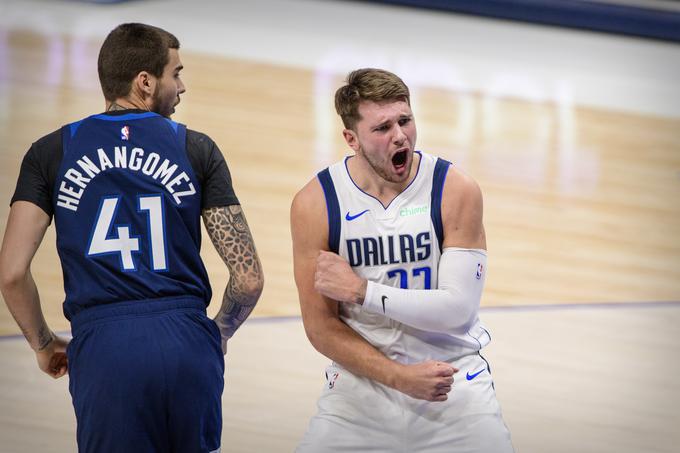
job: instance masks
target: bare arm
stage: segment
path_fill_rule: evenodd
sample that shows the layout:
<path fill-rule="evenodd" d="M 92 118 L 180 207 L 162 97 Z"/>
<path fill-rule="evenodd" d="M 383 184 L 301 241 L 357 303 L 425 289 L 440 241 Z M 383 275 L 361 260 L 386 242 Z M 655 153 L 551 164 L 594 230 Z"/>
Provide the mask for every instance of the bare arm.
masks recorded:
<path fill-rule="evenodd" d="M 31 262 L 43 238 L 50 221 L 49 216 L 38 206 L 26 201 L 16 201 L 11 208 L 0 254 L 0 280 L 2 294 L 9 310 L 35 353 L 40 369 L 55 378 L 63 376 L 67 371 L 65 349 L 68 341 L 53 334 L 43 316 L 38 291 L 30 271 Z"/>
<path fill-rule="evenodd" d="M 445 401 L 452 385 L 454 369 L 448 365 L 441 362 L 430 361 L 413 365 L 404 365 L 389 359 L 343 322 L 338 316 L 338 302 L 321 295 L 315 286 L 318 275 L 317 260 L 324 255 L 320 252 L 328 249 L 328 231 L 325 199 L 320 185 L 315 178 L 296 195 L 291 208 L 291 227 L 293 246 L 295 280 L 298 290 L 304 327 L 309 340 L 318 351 L 354 373 L 371 379 L 398 390 L 415 398 L 437 401 Z"/>
<path fill-rule="evenodd" d="M 442 248 L 455 247 L 486 250 L 486 239 L 483 224 L 483 202 L 481 190 L 476 182 L 470 177 L 451 166 L 448 172 L 443 190 L 442 203 L 442 219 L 444 234 Z"/>
<path fill-rule="evenodd" d="M 226 343 L 250 314 L 254 308 L 263 290 L 264 278 L 260 261 L 256 251 L 254 242 L 243 212 L 239 204 L 230 206 L 210 208 L 203 211 L 203 220 L 211 240 L 216 249 L 229 270 L 230 278 L 224 293 L 221 307 L 214 319 L 222 334 L 222 350 L 226 354 Z"/>

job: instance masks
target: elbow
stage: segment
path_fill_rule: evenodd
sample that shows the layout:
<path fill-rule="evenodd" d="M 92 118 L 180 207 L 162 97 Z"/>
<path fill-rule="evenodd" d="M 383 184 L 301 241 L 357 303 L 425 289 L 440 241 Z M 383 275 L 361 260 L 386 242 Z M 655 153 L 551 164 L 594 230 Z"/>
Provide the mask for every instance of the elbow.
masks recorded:
<path fill-rule="evenodd" d="M 457 335 L 463 335 L 468 332 L 475 322 L 477 318 L 477 310 L 470 309 L 468 310 L 457 310 L 448 318 L 449 322 L 445 324 L 446 333 Z"/>
<path fill-rule="evenodd" d="M 259 298 L 263 291 L 265 282 L 264 281 L 264 276 L 262 272 L 258 272 L 257 277 L 255 278 L 253 283 L 249 289 L 253 292 L 251 293 L 254 294 L 259 300 Z"/>
<path fill-rule="evenodd" d="M 28 270 L 5 265 L 0 266 L 0 289 L 3 294 L 15 287 L 19 284 L 25 280 L 28 274 Z"/>
<path fill-rule="evenodd" d="M 304 328 L 307 338 L 312 345 L 316 350 L 320 352 L 319 349 L 319 344 L 321 340 L 320 330 L 312 327 L 307 323 L 305 323 L 303 317 L 303 322 Z"/>
<path fill-rule="evenodd" d="M 334 361 L 339 360 L 338 351 L 344 349 L 342 345 L 346 343 L 348 337 L 347 332 L 355 332 L 337 317 L 332 315 L 326 315 L 317 317 L 311 316 L 305 316 L 304 309 L 302 315 L 304 328 L 307 338 L 316 351 Z"/>
<path fill-rule="evenodd" d="M 250 278 L 246 281 L 244 281 L 242 286 L 243 292 L 248 298 L 253 300 L 255 304 L 260 297 L 263 291 L 264 287 L 264 277 L 260 272 L 256 277 Z"/>
<path fill-rule="evenodd" d="M 255 277 L 251 279 L 251 283 L 248 289 L 258 300 L 260 296 L 263 291 L 264 287 L 264 277 L 263 268 L 260 262 L 255 273 Z"/>
<path fill-rule="evenodd" d="M 245 269 L 231 269 L 232 273 L 229 285 L 234 285 L 233 287 L 240 296 L 250 301 L 250 305 L 254 305 L 260 297 L 264 288 L 264 276 L 262 270 L 262 266 L 256 258 L 256 264 Z"/>
<path fill-rule="evenodd" d="M 304 317 L 303 322 L 305 330 L 306 335 L 309 341 L 316 351 L 323 355 L 328 356 L 327 339 L 328 341 L 328 333 L 326 329 L 312 326 L 304 322 Z"/>
<path fill-rule="evenodd" d="M 473 302 L 469 300 L 464 300 L 460 298 L 453 298 L 450 302 L 447 316 L 442 316 L 438 318 L 442 321 L 441 332 L 454 335 L 463 335 L 469 331 L 476 321 L 478 317 L 479 301 Z"/>
<path fill-rule="evenodd" d="M 437 311 L 440 315 L 433 321 L 439 325 L 435 328 L 442 333 L 453 335 L 465 335 L 474 325 L 477 319 L 481 300 L 482 292 L 481 287 L 475 289 L 477 291 L 461 290 L 459 285 L 440 284 L 440 289 L 444 291 Z"/>
<path fill-rule="evenodd" d="M 446 326 L 444 333 L 452 335 L 465 335 L 471 329 L 474 324 L 474 319 L 470 319 L 465 322 L 461 323 L 461 322 L 452 323 Z"/>
<path fill-rule="evenodd" d="M 310 331 L 306 331 L 307 337 L 310 343 L 314 348 L 317 352 L 329 358 L 329 350 L 327 344 L 324 340 L 323 336 L 316 332 L 312 333 Z"/>

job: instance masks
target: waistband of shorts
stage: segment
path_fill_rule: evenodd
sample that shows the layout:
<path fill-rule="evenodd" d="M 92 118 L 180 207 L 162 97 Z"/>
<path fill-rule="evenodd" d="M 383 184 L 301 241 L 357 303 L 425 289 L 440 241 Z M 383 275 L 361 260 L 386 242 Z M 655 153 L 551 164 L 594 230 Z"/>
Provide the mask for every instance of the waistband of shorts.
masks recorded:
<path fill-rule="evenodd" d="M 122 317 L 127 317 L 131 315 L 146 315 L 159 314 L 165 312 L 183 310 L 206 312 L 206 304 L 204 300 L 200 298 L 191 296 L 181 296 L 177 297 L 171 297 L 118 302 L 88 308 L 76 314 L 71 320 L 71 329 L 74 336 L 79 329 L 94 322 Z"/>

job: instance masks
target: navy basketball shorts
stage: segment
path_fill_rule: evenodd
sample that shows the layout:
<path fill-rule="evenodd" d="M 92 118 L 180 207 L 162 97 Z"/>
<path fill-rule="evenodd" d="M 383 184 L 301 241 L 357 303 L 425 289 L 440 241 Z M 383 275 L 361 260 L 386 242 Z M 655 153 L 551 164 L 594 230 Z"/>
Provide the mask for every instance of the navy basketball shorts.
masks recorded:
<path fill-rule="evenodd" d="M 72 321 L 73 339 L 68 347 L 69 385 L 77 421 L 77 437 L 79 452 L 140 452 L 217 452 L 220 448 L 222 421 L 221 400 L 224 384 L 224 358 L 221 350 L 220 333 L 215 323 L 207 317 L 203 301 L 189 297 L 146 300 L 112 304 L 88 309 L 76 315 Z"/>

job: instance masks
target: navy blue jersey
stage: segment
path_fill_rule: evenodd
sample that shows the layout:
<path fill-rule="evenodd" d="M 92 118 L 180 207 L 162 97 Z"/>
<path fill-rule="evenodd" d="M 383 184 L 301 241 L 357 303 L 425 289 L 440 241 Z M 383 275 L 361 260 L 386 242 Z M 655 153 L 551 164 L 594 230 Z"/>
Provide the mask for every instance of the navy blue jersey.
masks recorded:
<path fill-rule="evenodd" d="M 181 296 L 197 296 L 208 304 L 212 295 L 207 273 L 200 257 L 201 233 L 200 227 L 201 189 L 186 153 L 186 127 L 152 112 L 117 115 L 95 115 L 62 128 L 63 158 L 58 171 L 53 193 L 53 202 L 58 249 L 63 269 L 65 294 L 64 313 L 68 319 L 87 307 L 118 302 Z"/>

